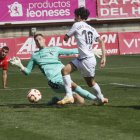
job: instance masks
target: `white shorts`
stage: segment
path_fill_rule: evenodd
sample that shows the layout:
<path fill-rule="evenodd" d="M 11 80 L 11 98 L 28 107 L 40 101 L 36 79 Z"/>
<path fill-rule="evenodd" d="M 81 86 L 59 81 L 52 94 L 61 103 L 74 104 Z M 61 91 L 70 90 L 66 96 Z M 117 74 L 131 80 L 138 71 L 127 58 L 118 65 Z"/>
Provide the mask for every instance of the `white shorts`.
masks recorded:
<path fill-rule="evenodd" d="M 85 58 L 81 60 L 77 58 L 71 61 L 74 65 L 81 73 L 83 76 L 84 77 L 94 77 L 95 75 L 96 60 L 95 57 L 91 57 L 89 58 Z"/>

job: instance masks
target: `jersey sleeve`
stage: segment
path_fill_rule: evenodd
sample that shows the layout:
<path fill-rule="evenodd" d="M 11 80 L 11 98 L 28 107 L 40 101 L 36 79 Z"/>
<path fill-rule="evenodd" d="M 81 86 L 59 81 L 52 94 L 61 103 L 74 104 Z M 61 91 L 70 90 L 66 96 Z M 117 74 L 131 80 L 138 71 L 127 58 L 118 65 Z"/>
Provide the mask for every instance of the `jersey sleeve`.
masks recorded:
<path fill-rule="evenodd" d="M 94 39 L 97 43 L 97 40 L 100 36 L 96 30 L 94 28 Z"/>
<path fill-rule="evenodd" d="M 78 49 L 67 49 L 59 48 L 58 46 L 58 51 L 59 55 L 67 55 L 78 54 L 78 52 L 79 54 Z"/>
<path fill-rule="evenodd" d="M 35 60 L 34 62 L 33 56 L 32 56 L 27 65 L 24 71 L 25 74 L 28 75 L 30 74 L 35 65 Z"/>
<path fill-rule="evenodd" d="M 76 30 L 76 23 L 74 24 L 73 25 L 66 35 L 68 35 L 70 38 L 73 34 L 74 36 L 74 34 Z"/>

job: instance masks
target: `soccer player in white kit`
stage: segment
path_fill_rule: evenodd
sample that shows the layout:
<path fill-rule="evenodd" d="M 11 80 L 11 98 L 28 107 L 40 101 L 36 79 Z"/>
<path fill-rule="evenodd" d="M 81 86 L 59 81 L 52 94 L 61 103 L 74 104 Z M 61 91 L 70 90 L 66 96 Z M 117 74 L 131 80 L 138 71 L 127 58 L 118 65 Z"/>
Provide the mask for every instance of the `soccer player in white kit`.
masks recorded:
<path fill-rule="evenodd" d="M 86 21 L 90 13 L 87 8 L 81 7 L 74 10 L 76 11 L 74 12 L 75 16 L 75 22 L 72 27 L 64 37 L 64 41 L 68 41 L 69 37 L 71 37 L 73 34 L 75 37 L 77 42 L 79 54 L 79 57 L 73 60 L 62 69 L 63 80 L 65 85 L 66 95 L 61 101 L 58 101 L 58 104 L 62 104 L 73 103 L 74 101 L 74 99 L 72 95 L 71 83 L 71 79 L 70 74 L 71 73 L 76 70 L 80 70 L 80 71 L 86 82 L 89 87 L 91 87 L 92 91 L 92 92 L 97 98 L 97 103 L 101 105 L 108 103 L 108 99 L 104 97 L 98 84 L 96 83 L 94 78 L 95 74 L 96 60 L 95 56 L 92 52 L 92 47 L 95 42 L 99 42 L 99 43 L 101 46 L 102 51 L 102 55 L 100 65 L 101 68 L 105 67 L 106 61 L 105 49 L 105 45 L 103 41 L 100 37 L 100 36 L 95 29 L 86 23 Z"/>

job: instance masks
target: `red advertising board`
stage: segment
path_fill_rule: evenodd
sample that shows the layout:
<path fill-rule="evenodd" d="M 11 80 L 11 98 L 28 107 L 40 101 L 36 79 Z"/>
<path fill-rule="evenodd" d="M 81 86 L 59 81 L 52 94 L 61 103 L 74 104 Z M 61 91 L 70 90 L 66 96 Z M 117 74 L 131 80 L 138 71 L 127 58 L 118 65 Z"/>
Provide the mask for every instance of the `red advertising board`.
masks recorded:
<path fill-rule="evenodd" d="M 59 47 L 71 49 L 72 48 L 77 48 L 77 44 L 74 36 L 73 36 L 70 38 L 69 39 L 66 43 L 63 39 L 64 35 L 60 35 L 58 36 L 46 36 L 46 45 L 49 46 L 59 46 Z"/>
<path fill-rule="evenodd" d="M 140 18 L 140 1 L 138 0 L 98 0 L 97 3 L 98 18 L 105 19 L 103 18 L 109 19 L 111 18 L 112 19 L 129 18 Z"/>
<path fill-rule="evenodd" d="M 22 59 L 29 59 L 31 55 L 34 51 L 38 50 L 38 48 L 37 48 L 35 43 L 33 37 L 22 37 L 18 38 L 15 38 L 15 55 Z M 70 48 L 75 48 L 77 47 L 76 42 L 74 37 L 71 37 L 68 42 L 64 42 L 63 39 L 63 37 L 64 35 L 57 36 L 55 35 L 53 36 L 47 36 L 45 37 L 46 41 L 46 46 L 58 46 L 63 48 L 72 49 Z M 73 56 L 75 56 L 74 54 Z"/>
<path fill-rule="evenodd" d="M 140 32 L 127 32 L 123 33 L 119 33 L 119 44 L 120 54 L 140 54 Z"/>
<path fill-rule="evenodd" d="M 22 59 L 26 59 L 30 58 L 31 54 L 35 51 L 38 50 L 36 47 L 33 37 L 21 37 L 19 38 L 15 38 L 15 50 L 16 56 L 17 56 Z"/>
<path fill-rule="evenodd" d="M 118 33 L 114 32 L 109 32 L 111 33 L 100 33 L 101 37 L 104 41 L 106 46 L 107 54 L 108 55 L 117 55 L 119 54 L 118 41 Z M 68 42 L 63 41 L 63 35 L 59 35 L 61 36 L 47 36 L 46 38 L 46 42 L 47 46 L 59 46 L 59 47 L 71 49 L 72 48 L 77 48 L 77 44 L 74 36 L 73 36 L 70 38 L 69 38 Z M 97 43 L 92 47 L 100 48 L 99 44 Z"/>
<path fill-rule="evenodd" d="M 116 32 L 109 32 L 107 33 L 100 33 L 101 38 L 103 39 L 106 47 L 106 54 L 109 55 L 118 55 L 119 54 L 119 50 L 118 37 L 118 33 Z M 99 48 L 101 47 L 97 45 L 99 44 L 98 43 L 93 46 Z"/>
<path fill-rule="evenodd" d="M 33 37 L 21 37 L 17 38 L 1 38 L 0 41 L 1 46 L 8 45 L 10 49 L 9 57 L 17 56 L 22 59 L 29 59 L 31 55 L 34 51 L 38 50 L 38 48 L 36 48 L 36 45 L 34 41 Z M 107 54 L 108 55 L 117 55 L 119 54 L 118 43 L 118 33 L 100 33 L 101 37 L 104 41 L 106 46 Z M 64 35 L 58 35 L 56 36 L 46 36 L 46 46 L 58 46 L 64 48 L 70 49 L 73 48 L 77 48 L 77 44 L 74 36 L 71 37 L 68 42 L 63 41 L 63 39 Z M 99 44 L 96 44 L 92 47 L 100 48 Z"/>
<path fill-rule="evenodd" d="M 104 40 L 106 48 L 107 55 L 111 55 L 128 54 L 140 54 L 140 32 L 129 32 L 121 33 L 113 32 L 109 32 L 107 33 L 100 33 L 102 39 Z M 18 38 L 0 38 L 0 47 L 2 47 L 6 45 L 9 46 L 10 50 L 9 54 L 9 58 L 14 57 L 12 56 L 17 56 L 22 59 L 29 59 L 32 53 L 37 50 L 33 37 L 20 37 Z M 76 40 L 75 40 L 74 36 L 70 38 L 68 42 L 64 42 L 63 39 L 64 35 L 61 35 L 57 36 L 46 36 L 46 46 L 58 46 L 64 48 L 70 49 L 73 48 L 77 48 Z M 99 44 L 97 43 L 92 47 L 100 48 Z"/>

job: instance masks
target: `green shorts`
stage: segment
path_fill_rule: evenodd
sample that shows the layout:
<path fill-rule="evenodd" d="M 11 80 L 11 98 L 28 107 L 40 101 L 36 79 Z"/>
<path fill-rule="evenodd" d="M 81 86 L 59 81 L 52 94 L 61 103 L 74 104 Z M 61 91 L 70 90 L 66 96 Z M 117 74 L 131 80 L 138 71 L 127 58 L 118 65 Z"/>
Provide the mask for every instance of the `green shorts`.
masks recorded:
<path fill-rule="evenodd" d="M 52 88 L 54 92 L 59 93 L 65 93 L 65 89 L 64 84 L 62 77 L 62 75 L 58 75 L 60 76 L 57 76 L 51 80 L 48 81 L 48 85 Z"/>

